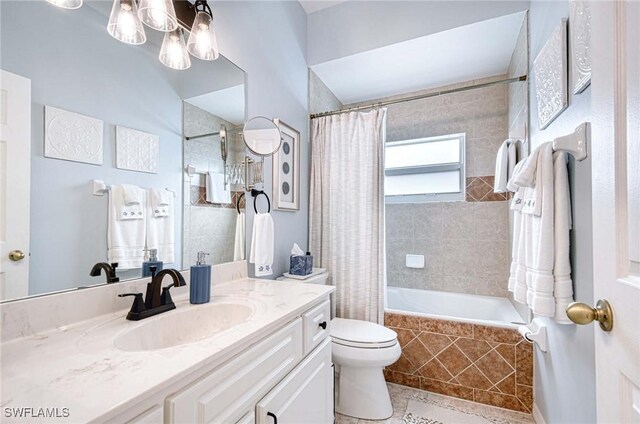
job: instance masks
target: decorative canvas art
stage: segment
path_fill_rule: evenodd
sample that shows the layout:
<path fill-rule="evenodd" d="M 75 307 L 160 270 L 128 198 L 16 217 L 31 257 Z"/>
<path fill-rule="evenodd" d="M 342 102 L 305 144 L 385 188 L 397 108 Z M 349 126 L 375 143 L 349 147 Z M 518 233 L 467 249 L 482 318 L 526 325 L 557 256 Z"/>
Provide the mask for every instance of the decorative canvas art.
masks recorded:
<path fill-rule="evenodd" d="M 590 41 L 591 19 L 591 9 L 590 2 L 581 0 L 573 0 L 569 2 L 570 11 L 569 26 L 570 30 L 571 62 L 571 69 L 573 93 L 577 94 L 585 90 L 590 83 L 591 77 L 591 56 Z"/>
<path fill-rule="evenodd" d="M 277 121 L 282 137 L 282 143 L 279 150 L 273 156 L 273 187 L 274 205 L 275 209 L 282 210 L 295 211 L 299 210 L 300 185 L 300 133 L 296 130 L 281 121 Z"/>
<path fill-rule="evenodd" d="M 103 165 L 103 121 L 101 120 L 49 106 L 45 106 L 45 133 L 44 156 L 50 158 L 66 160 L 97 165 Z"/>
<path fill-rule="evenodd" d="M 120 126 L 116 126 L 116 168 L 150 173 L 158 173 L 159 149 L 159 137 L 156 135 Z"/>
<path fill-rule="evenodd" d="M 536 90 L 538 121 L 540 130 L 546 128 L 568 105 L 567 93 L 567 33 L 566 29 L 567 23 L 566 18 L 562 20 L 556 27 L 534 61 L 534 71 Z"/>

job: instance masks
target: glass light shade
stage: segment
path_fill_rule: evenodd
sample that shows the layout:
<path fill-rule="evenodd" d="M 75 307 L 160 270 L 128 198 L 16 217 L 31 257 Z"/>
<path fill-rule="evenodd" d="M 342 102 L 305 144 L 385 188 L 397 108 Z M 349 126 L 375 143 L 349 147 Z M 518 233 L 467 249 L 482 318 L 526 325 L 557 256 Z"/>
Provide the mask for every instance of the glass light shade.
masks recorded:
<path fill-rule="evenodd" d="M 138 15 L 142 22 L 151 28 L 159 31 L 168 32 L 175 31 L 178 27 L 178 23 L 174 7 L 172 0 L 140 0 L 138 6 Z"/>
<path fill-rule="evenodd" d="M 188 39 L 187 46 L 189 53 L 198 58 L 205 60 L 216 60 L 219 56 L 219 52 L 211 15 L 200 10 L 197 14 L 191 29 L 190 35 Z"/>
<path fill-rule="evenodd" d="M 159 60 L 166 66 L 173 69 L 181 70 L 188 69 L 191 65 L 190 59 L 183 36 L 182 30 L 179 28 L 174 31 L 165 33 L 161 49 L 159 56 Z"/>
<path fill-rule="evenodd" d="M 66 9 L 76 9 L 80 8 L 83 4 L 83 0 L 48 0 L 46 1 L 56 6 Z"/>
<path fill-rule="evenodd" d="M 110 35 L 124 43 L 137 45 L 145 43 L 146 39 L 144 28 L 137 14 L 137 8 L 135 0 L 114 0 L 113 7 L 110 16 L 107 28 Z"/>

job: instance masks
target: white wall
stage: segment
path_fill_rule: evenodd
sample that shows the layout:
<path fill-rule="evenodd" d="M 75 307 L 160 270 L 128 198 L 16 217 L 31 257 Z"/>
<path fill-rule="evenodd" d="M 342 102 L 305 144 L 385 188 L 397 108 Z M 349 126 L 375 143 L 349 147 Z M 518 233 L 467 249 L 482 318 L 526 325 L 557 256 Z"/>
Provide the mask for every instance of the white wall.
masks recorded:
<path fill-rule="evenodd" d="M 529 0 L 481 1 L 440 1 L 350 1 L 310 14 L 308 21 L 308 57 L 310 66 L 362 52 L 465 25 L 525 10 L 529 7 Z"/>
<path fill-rule="evenodd" d="M 221 52 L 247 73 L 247 113 L 249 117 L 260 115 L 272 118 L 278 118 L 301 132 L 301 189 L 300 212 L 281 212 L 272 210 L 276 231 L 274 273 L 274 278 L 288 270 L 288 258 L 292 243 L 297 242 L 302 248 L 307 247 L 309 159 L 307 87 L 308 79 L 306 55 L 307 15 L 297 1 L 217 1 L 211 4 Z M 249 247 L 253 216 L 253 199 L 247 194 L 247 230 Z M 271 157 L 265 161 L 265 190 L 271 199 Z M 262 198 L 258 204 L 261 211 L 266 207 Z"/>
<path fill-rule="evenodd" d="M 547 423 L 596 423 L 595 398 L 595 370 L 593 326 L 559 325 L 548 319 L 543 319 L 548 327 L 549 350 L 545 355 L 535 348 L 534 400 Z M 571 133 L 579 123 L 590 120 L 590 88 L 578 95 L 570 95 L 568 108 L 548 127 L 542 131 L 538 130 L 537 107 L 532 64 L 549 35 L 562 18 L 568 18 L 568 0 L 532 2 L 529 17 L 531 60 L 530 73 L 532 77 L 530 89 L 531 136 L 532 148 L 557 136 Z M 579 163 L 570 161 L 570 182 L 572 194 L 573 228 L 571 239 L 572 274 L 574 284 L 575 300 L 593 304 L 591 189 L 591 163 L 589 159 Z"/>

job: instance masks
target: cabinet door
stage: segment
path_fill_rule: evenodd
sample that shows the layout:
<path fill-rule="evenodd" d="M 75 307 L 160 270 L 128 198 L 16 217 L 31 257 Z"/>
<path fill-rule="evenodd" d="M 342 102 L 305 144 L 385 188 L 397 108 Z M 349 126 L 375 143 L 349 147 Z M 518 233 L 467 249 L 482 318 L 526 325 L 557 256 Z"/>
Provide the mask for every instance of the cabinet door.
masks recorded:
<path fill-rule="evenodd" d="M 247 414 L 254 410 L 254 405 L 272 387 L 290 372 L 302 358 L 302 320 L 298 318 L 273 335 L 262 341 L 169 398 L 165 402 L 166 407 L 167 423 L 201 424 L 206 423 L 235 423 Z"/>
<path fill-rule="evenodd" d="M 256 424 L 325 424 L 333 422 L 333 376 L 331 364 L 331 350 L 330 339 L 325 339 L 316 350 L 307 357 L 270 392 L 256 405 Z"/>

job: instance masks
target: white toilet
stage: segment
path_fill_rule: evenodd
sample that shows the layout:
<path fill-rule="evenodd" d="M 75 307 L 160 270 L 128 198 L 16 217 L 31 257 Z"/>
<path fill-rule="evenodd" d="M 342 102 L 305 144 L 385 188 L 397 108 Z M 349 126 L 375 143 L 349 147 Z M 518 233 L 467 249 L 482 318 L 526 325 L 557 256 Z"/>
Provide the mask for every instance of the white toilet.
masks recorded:
<path fill-rule="evenodd" d="M 357 418 L 371 420 L 380 420 L 390 418 L 393 414 L 393 409 L 385 380 L 383 374 L 384 367 L 392 364 L 398 360 L 401 354 L 401 349 L 395 332 L 381 325 L 365 321 L 337 318 L 333 318 L 330 324 L 330 334 L 332 341 L 332 358 L 337 370 L 336 402 L 335 409 L 337 413 Z M 304 282 L 318 284 L 326 284 L 329 274 L 325 272 L 311 277 L 306 280 L 292 279 L 284 277 L 280 279 L 287 281 Z"/>

